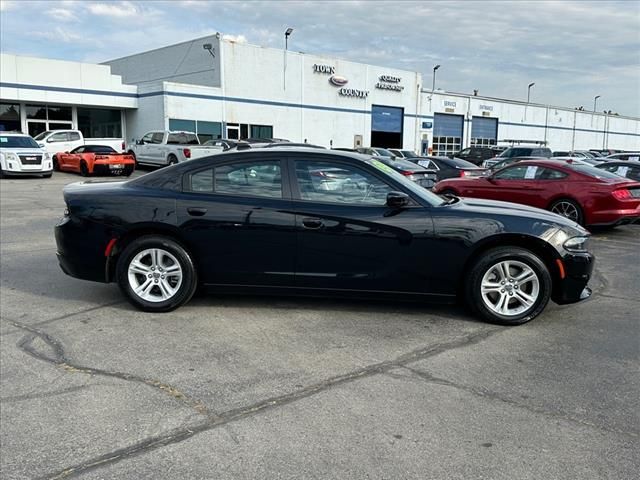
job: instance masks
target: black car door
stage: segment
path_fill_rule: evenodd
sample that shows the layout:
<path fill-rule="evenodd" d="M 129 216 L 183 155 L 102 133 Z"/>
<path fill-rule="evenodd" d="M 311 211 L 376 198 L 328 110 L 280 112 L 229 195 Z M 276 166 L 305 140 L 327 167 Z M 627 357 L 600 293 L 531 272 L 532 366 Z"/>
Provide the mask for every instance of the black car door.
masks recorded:
<path fill-rule="evenodd" d="M 265 285 L 278 286 L 293 285 L 296 241 L 294 228 L 295 221 L 290 198 L 289 183 L 282 180 L 283 165 L 281 159 L 271 154 L 265 153 L 261 155 L 242 155 L 242 160 L 230 155 L 229 160 L 193 170 L 184 175 L 183 192 L 177 203 L 178 224 L 198 263 L 198 273 L 202 283 L 215 284 L 258 286 Z"/>
<path fill-rule="evenodd" d="M 296 286 L 309 289 L 333 289 L 371 291 L 429 292 L 431 276 L 428 245 L 433 228 L 428 208 L 422 206 L 414 199 L 409 207 L 395 210 L 385 205 L 388 192 L 402 190 L 400 186 L 368 164 L 327 156 L 320 159 L 299 155 L 291 158 L 289 163 L 293 178 L 292 191 L 298 236 Z M 380 162 L 374 162 L 382 172 L 391 168 Z"/>

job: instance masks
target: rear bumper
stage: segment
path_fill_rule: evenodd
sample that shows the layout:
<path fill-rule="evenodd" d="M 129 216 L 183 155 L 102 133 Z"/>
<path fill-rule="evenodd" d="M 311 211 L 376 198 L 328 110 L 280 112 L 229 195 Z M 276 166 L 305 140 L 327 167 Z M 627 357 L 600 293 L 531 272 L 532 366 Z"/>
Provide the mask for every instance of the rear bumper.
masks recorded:
<path fill-rule="evenodd" d="M 135 163 L 125 163 L 123 169 L 113 169 L 109 166 L 114 164 L 106 163 L 100 163 L 96 162 L 93 166 L 93 175 L 109 175 L 120 176 L 122 175 L 126 176 L 130 175 L 134 170 Z"/>
<path fill-rule="evenodd" d="M 103 242 L 95 238 L 95 232 L 91 232 L 84 226 L 72 220 L 68 217 L 64 217 L 54 228 L 57 250 L 56 254 L 60 267 L 64 273 L 75 278 L 99 282 L 107 282 L 106 267 L 107 263 L 104 254 L 104 247 L 100 248 Z"/>
<path fill-rule="evenodd" d="M 636 208 L 618 209 L 597 211 L 591 214 L 589 220 L 589 225 L 594 226 L 613 226 L 636 223 L 640 223 L 640 205 Z"/>
<path fill-rule="evenodd" d="M 564 278 L 555 283 L 552 295 L 552 300 L 558 304 L 566 304 L 575 303 L 589 298 L 591 294 L 591 290 L 587 285 L 592 275 L 595 261 L 595 257 L 591 253 L 567 254 L 562 260 L 565 274 Z"/>

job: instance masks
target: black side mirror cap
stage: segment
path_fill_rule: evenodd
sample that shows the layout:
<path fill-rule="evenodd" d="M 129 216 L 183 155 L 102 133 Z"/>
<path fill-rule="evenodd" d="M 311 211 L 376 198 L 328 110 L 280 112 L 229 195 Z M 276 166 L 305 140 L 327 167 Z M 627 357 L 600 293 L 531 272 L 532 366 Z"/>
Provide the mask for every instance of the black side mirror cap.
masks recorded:
<path fill-rule="evenodd" d="M 402 192 L 392 191 L 387 194 L 386 205 L 392 208 L 402 208 L 408 206 L 410 202 L 410 197 L 406 194 Z"/>

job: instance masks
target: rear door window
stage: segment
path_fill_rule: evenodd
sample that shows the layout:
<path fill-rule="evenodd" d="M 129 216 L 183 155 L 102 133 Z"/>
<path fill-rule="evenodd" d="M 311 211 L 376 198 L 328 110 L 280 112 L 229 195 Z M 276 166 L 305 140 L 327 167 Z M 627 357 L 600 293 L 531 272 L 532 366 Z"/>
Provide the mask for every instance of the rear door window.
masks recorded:
<path fill-rule="evenodd" d="M 151 138 L 150 143 L 155 144 L 161 144 L 163 141 L 164 137 L 164 133 L 162 132 L 153 132 Z"/>

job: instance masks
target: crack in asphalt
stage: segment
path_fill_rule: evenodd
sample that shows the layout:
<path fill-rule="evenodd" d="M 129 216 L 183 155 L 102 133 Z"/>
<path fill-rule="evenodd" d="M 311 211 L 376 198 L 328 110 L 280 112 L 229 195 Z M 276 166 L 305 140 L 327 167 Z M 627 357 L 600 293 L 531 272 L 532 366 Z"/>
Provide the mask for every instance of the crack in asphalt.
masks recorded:
<path fill-rule="evenodd" d="M 20 395 L 4 397 L 0 398 L 0 403 L 12 403 L 42 398 L 46 398 L 59 395 L 63 395 L 69 393 L 75 392 L 84 389 L 89 388 L 93 385 L 81 385 L 58 390 Z"/>
<path fill-rule="evenodd" d="M 117 300 L 96 306 L 91 307 L 78 311 L 65 314 L 60 316 L 30 324 L 31 327 L 40 326 L 52 323 L 70 318 L 74 316 L 83 314 L 93 312 L 100 309 L 120 304 L 125 303 L 125 300 Z M 4 332 L 0 333 L 0 337 L 2 337 L 13 334 L 14 334 L 25 328 L 17 327 L 17 330 L 11 330 Z M 9 320 L 7 321 L 15 326 L 17 322 L 14 320 Z"/>
<path fill-rule="evenodd" d="M 464 336 L 411 351 L 394 359 L 373 364 L 336 376 L 289 393 L 273 397 L 245 406 L 223 412 L 214 416 L 210 415 L 200 423 L 185 427 L 174 429 L 162 435 L 154 436 L 120 449 L 115 450 L 89 460 L 41 477 L 41 479 L 58 480 L 74 476 L 169 445 L 179 443 L 192 437 L 197 434 L 237 421 L 296 402 L 335 387 L 379 374 L 456 349 L 474 345 L 505 329 L 501 327 L 483 329 Z M 54 343 L 60 346 L 59 342 Z"/>
<path fill-rule="evenodd" d="M 82 373 L 94 376 L 101 376 L 139 383 L 152 387 L 190 407 L 200 414 L 210 416 L 206 406 L 198 400 L 192 399 L 175 387 L 157 380 L 143 377 L 138 375 L 122 372 L 112 371 L 75 364 L 67 358 L 62 344 L 57 340 L 42 330 L 12 321 L 10 323 L 16 327 L 31 333 L 21 339 L 17 344 L 18 348 L 37 359 L 58 366 L 71 373 Z M 33 342 L 36 338 L 40 338 L 52 351 L 52 356 L 35 348 Z"/>
<path fill-rule="evenodd" d="M 449 387 L 464 391 L 473 395 L 502 402 L 518 408 L 526 410 L 532 413 L 539 414 L 557 419 L 560 419 L 583 426 L 593 428 L 610 433 L 621 434 L 637 439 L 640 435 L 638 432 L 611 428 L 573 417 L 565 412 L 557 411 L 555 412 L 522 403 L 493 391 L 468 385 L 459 384 L 441 377 L 437 377 L 427 372 L 423 371 L 404 365 L 400 367 L 410 372 L 415 376 L 409 377 L 388 372 L 387 375 L 393 378 L 406 380 L 417 377 L 422 381 L 435 384 Z"/>

